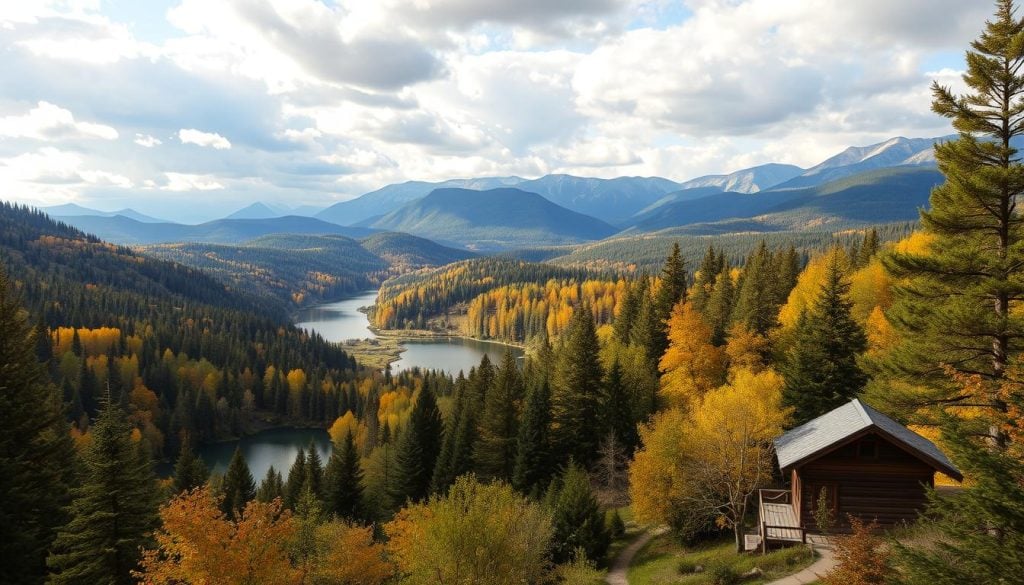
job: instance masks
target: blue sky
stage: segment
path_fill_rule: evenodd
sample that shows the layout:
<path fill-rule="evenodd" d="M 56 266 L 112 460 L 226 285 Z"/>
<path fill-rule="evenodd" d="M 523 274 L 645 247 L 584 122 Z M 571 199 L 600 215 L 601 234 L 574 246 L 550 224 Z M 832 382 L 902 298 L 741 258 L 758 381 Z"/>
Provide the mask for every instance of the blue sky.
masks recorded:
<path fill-rule="evenodd" d="M 280 204 L 326 206 L 393 182 L 473 176 L 536 176 L 557 172 L 590 176 L 657 175 L 680 180 L 774 161 L 809 166 L 849 146 L 870 144 L 898 135 L 923 137 L 949 134 L 949 124 L 930 113 L 928 87 L 933 79 L 958 87 L 964 49 L 990 13 L 989 3 L 957 0 L 817 0 L 338 0 L 326 3 L 315 0 L 43 0 L 0 4 L 0 197 L 40 205 L 72 202 L 105 210 L 127 207 L 174 220 L 201 222 L 259 200 Z"/>

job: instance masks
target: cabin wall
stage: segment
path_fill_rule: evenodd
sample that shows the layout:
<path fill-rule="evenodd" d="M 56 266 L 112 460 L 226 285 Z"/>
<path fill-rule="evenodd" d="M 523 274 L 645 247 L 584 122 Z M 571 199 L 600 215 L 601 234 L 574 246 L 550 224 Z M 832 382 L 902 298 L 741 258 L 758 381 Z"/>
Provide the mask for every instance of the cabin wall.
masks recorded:
<path fill-rule="evenodd" d="M 853 515 L 867 522 L 875 520 L 884 528 L 916 520 L 926 503 L 925 486 L 933 485 L 934 471 L 931 467 L 880 437 L 868 435 L 795 470 L 800 480 L 793 484 L 801 486 L 799 515 L 805 527 L 812 530 L 817 529 L 813 511 L 822 486 L 833 491 L 835 495 L 833 510 L 837 528 L 841 530 L 848 525 L 847 515 Z M 874 450 L 867 445 L 862 451 L 860 443 L 874 440 Z M 865 456 L 873 450 L 876 456 Z"/>

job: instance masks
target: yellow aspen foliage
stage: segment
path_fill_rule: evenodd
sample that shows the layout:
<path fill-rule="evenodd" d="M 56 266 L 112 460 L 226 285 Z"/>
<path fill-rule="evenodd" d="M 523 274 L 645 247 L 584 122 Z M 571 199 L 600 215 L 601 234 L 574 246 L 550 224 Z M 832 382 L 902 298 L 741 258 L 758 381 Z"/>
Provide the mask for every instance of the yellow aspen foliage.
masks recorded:
<path fill-rule="evenodd" d="M 289 511 L 283 510 L 279 499 L 271 503 L 249 502 L 237 523 L 226 518 L 208 486 L 178 495 L 160 510 L 162 526 L 154 536 L 157 548 L 144 551 L 140 569 L 135 575 L 145 585 L 169 585 L 183 583 L 216 583 L 222 585 L 241 585 L 253 583 L 272 585 L 299 584 L 303 575 L 290 562 L 288 546 L 295 534 L 295 526 Z"/>
<path fill-rule="evenodd" d="M 287 384 L 290 391 L 293 395 L 298 394 L 307 385 L 307 377 L 304 371 L 300 367 L 289 371 L 286 377 Z"/>
<path fill-rule="evenodd" d="M 727 342 L 725 348 L 725 353 L 728 359 L 730 371 L 741 369 L 757 373 L 765 369 L 765 358 L 770 346 L 768 338 L 748 328 L 743 323 L 736 323 L 730 327 L 727 333 Z"/>
<path fill-rule="evenodd" d="M 875 257 L 867 265 L 856 271 L 850 277 L 849 299 L 852 303 L 851 310 L 851 315 L 859 324 L 864 324 L 875 308 L 880 308 L 884 311 L 890 308 L 893 302 L 892 289 L 892 282 L 880 259 Z"/>
<path fill-rule="evenodd" d="M 722 349 L 714 346 L 712 340 L 713 331 L 691 304 L 683 302 L 676 305 L 672 312 L 668 322 L 669 332 L 669 346 L 659 364 L 659 369 L 663 374 L 661 378 L 661 394 L 671 407 L 685 407 L 708 391 L 722 382 L 725 372 L 725 355 Z"/>
<path fill-rule="evenodd" d="M 897 242 L 893 246 L 893 250 L 898 253 L 902 254 L 923 255 L 929 254 L 932 245 L 936 239 L 936 235 L 920 231 L 915 231 L 909 236 Z"/>
<path fill-rule="evenodd" d="M 355 438 L 358 434 L 359 422 L 350 409 L 342 416 L 337 418 L 328 430 L 328 432 L 334 444 L 341 444 L 349 433 Z"/>
<path fill-rule="evenodd" d="M 868 342 L 868 355 L 876 355 L 882 353 L 895 346 L 898 341 L 898 335 L 885 315 L 881 307 L 875 306 L 867 317 L 865 325 L 865 331 Z"/>
<path fill-rule="evenodd" d="M 812 258 L 806 267 L 800 274 L 795 285 L 786 302 L 780 310 L 778 319 L 783 328 L 788 329 L 794 327 L 803 312 L 810 310 L 820 294 L 822 287 L 825 284 L 830 264 L 835 261 L 843 273 L 849 273 L 849 260 L 845 251 L 840 248 L 834 248 L 829 251 Z"/>
<path fill-rule="evenodd" d="M 689 421 L 687 413 L 677 407 L 657 413 L 650 422 L 640 426 L 640 442 L 644 447 L 637 451 L 629 470 L 629 488 L 634 515 L 638 521 L 644 523 L 676 525 L 681 503 L 687 499 L 692 486 L 685 467 L 688 449 L 687 428 Z"/>
<path fill-rule="evenodd" d="M 331 521 L 316 527 L 316 540 L 322 549 L 312 572 L 311 583 L 346 585 L 382 585 L 391 581 L 396 572 L 396 567 L 387 557 L 385 545 L 374 542 L 372 527 L 357 526 L 341 521 Z"/>

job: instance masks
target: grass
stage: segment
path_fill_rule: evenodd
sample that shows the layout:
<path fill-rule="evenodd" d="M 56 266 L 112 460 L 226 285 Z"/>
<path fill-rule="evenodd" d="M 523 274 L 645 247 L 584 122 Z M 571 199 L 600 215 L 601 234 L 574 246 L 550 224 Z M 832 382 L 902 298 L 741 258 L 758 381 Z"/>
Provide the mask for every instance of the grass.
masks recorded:
<path fill-rule="evenodd" d="M 719 585 L 730 585 L 739 581 L 730 580 L 729 575 L 741 575 L 756 567 L 764 573 L 760 578 L 741 581 L 746 585 L 762 584 L 794 573 L 813 563 L 814 555 L 810 550 L 800 545 L 772 552 L 766 555 L 746 553 L 737 554 L 732 540 L 718 541 L 692 547 L 683 547 L 670 533 L 655 538 L 637 554 L 629 571 L 629 582 L 634 585 Z M 698 567 L 703 568 L 702 572 L 694 572 Z"/>

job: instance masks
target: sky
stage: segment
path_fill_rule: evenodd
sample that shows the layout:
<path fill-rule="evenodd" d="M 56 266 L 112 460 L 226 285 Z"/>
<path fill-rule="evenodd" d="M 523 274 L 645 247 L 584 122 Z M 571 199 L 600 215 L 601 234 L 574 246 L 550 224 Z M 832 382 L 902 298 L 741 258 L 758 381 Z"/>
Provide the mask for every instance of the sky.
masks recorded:
<path fill-rule="evenodd" d="M 399 181 L 511 175 L 532 178 L 553 172 L 599 177 L 660 176 L 680 180 L 772 162 L 811 166 L 851 145 L 869 145 L 894 136 L 927 137 L 949 134 L 949 123 L 930 112 L 930 83 L 962 87 L 963 52 L 992 11 L 991 2 L 976 0 L 23 0 L 0 3 L 0 198 L 38 205 L 73 203 L 107 211 L 127 207 L 176 221 L 212 219 L 259 200 L 286 206 L 326 206 Z"/>

